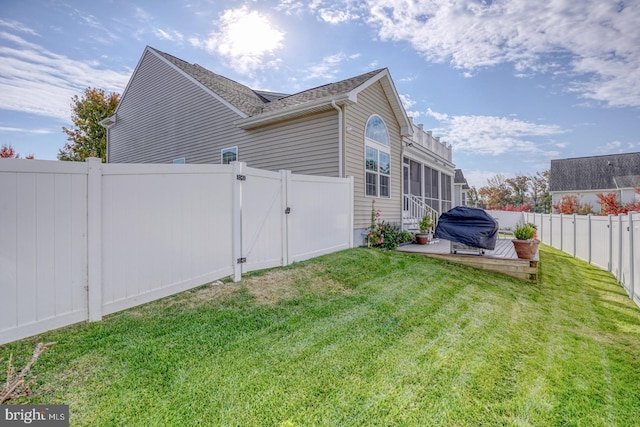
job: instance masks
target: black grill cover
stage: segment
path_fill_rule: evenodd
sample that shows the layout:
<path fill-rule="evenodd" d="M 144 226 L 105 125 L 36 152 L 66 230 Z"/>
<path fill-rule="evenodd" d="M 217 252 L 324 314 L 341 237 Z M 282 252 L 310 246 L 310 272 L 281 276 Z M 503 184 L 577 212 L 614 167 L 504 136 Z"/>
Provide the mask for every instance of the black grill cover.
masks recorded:
<path fill-rule="evenodd" d="M 444 213 L 439 217 L 437 226 L 435 232 L 435 237 L 464 244 L 473 247 L 491 250 L 495 248 L 499 227 L 497 221 L 482 209 L 460 206 L 452 209 Z"/>

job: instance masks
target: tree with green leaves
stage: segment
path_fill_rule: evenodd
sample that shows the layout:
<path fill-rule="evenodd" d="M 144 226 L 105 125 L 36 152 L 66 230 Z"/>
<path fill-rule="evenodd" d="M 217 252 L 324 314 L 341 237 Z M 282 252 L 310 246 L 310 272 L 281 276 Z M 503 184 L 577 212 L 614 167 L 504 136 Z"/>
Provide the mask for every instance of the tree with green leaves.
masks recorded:
<path fill-rule="evenodd" d="M 487 179 L 487 185 L 479 189 L 478 193 L 487 209 L 499 210 L 510 204 L 513 194 L 511 187 L 507 184 L 506 179 L 503 175 L 498 174 L 491 178 Z"/>
<path fill-rule="evenodd" d="M 72 99 L 72 121 L 75 127 L 71 129 L 65 127 L 61 128 L 67 136 L 68 143 L 60 150 L 57 156 L 59 160 L 74 161 L 83 161 L 90 157 L 97 157 L 106 162 L 106 130 L 99 122 L 112 115 L 116 108 L 121 96 L 117 93 L 106 94 L 103 89 L 87 88 L 82 99 L 76 95 Z"/>
<path fill-rule="evenodd" d="M 552 197 L 550 193 L 550 171 L 548 170 L 541 173 L 537 172 L 535 176 L 530 177 L 531 185 L 531 197 L 532 199 L 534 212 L 541 213 L 550 213 L 552 206 Z"/>
<path fill-rule="evenodd" d="M 514 206 L 520 206 L 528 204 L 528 198 L 529 186 L 530 178 L 523 175 L 519 175 L 513 178 L 509 178 L 505 180 L 506 184 L 511 187 L 512 193 L 511 204 Z"/>
<path fill-rule="evenodd" d="M 467 203 L 466 201 L 467 206 L 480 208 L 484 208 L 484 206 L 481 199 L 479 194 L 478 191 L 475 186 L 471 186 L 467 192 Z"/>

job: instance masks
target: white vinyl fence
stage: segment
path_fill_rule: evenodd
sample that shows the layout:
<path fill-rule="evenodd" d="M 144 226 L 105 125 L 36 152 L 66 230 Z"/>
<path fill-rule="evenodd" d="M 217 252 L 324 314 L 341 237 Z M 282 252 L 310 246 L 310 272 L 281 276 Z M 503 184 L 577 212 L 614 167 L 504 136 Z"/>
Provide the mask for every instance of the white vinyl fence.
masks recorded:
<path fill-rule="evenodd" d="M 0 344 L 9 342 L 84 320 L 98 321 L 104 315 L 151 301 L 228 276 L 237 281 L 244 272 L 289 264 L 353 246 L 353 179 L 294 175 L 287 171 L 272 172 L 249 168 L 245 164 L 211 165 L 103 164 L 96 158 L 83 163 L 30 160 L 1 159 L 0 164 Z"/>
<path fill-rule="evenodd" d="M 575 257 L 590 263 L 612 273 L 634 301 L 640 307 L 640 213 L 630 213 L 629 215 L 609 216 L 545 214 L 488 211 L 492 216 L 501 218 L 506 222 L 512 223 L 525 221 L 536 224 L 538 232 L 538 238 L 544 243 L 561 250 Z"/>

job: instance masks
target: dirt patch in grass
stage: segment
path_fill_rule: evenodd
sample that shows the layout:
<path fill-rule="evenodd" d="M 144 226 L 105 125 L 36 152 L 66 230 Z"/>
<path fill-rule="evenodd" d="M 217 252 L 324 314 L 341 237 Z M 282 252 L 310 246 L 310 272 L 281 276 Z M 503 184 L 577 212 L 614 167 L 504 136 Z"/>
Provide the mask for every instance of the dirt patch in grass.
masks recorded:
<path fill-rule="evenodd" d="M 346 294 L 351 291 L 342 284 L 323 275 L 320 266 L 314 265 L 309 265 L 302 268 L 292 269 L 281 269 L 269 271 L 266 274 L 247 278 L 242 281 L 247 290 L 255 299 L 257 304 L 264 304 L 273 305 L 277 304 L 280 300 L 297 298 L 307 295 L 312 295 L 317 296 L 335 294 Z"/>
<path fill-rule="evenodd" d="M 311 265 L 300 268 L 290 269 L 277 269 L 261 274 L 244 278 L 240 283 L 225 283 L 217 282 L 205 287 L 193 290 L 187 298 L 176 299 L 174 303 L 194 307 L 213 302 L 221 302 L 238 295 L 245 291 L 254 298 L 255 303 L 261 305 L 274 305 L 283 300 L 299 298 L 309 294 L 315 296 L 337 294 L 347 294 L 352 292 L 342 284 L 323 275 L 321 267 L 316 265 Z"/>

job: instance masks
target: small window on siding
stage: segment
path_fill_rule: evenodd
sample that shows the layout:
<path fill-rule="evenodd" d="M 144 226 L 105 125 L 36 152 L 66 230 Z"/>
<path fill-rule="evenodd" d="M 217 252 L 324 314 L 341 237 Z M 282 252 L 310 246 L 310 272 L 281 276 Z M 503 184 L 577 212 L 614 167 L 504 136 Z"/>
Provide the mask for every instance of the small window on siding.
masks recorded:
<path fill-rule="evenodd" d="M 238 148 L 237 146 L 235 147 L 231 147 L 222 149 L 221 152 L 221 163 L 224 164 L 229 164 L 234 161 L 238 161 Z"/>
<path fill-rule="evenodd" d="M 178 158 L 173 160 L 173 164 L 185 164 L 186 162 L 186 161 L 185 157 L 181 157 L 183 158 Z"/>

